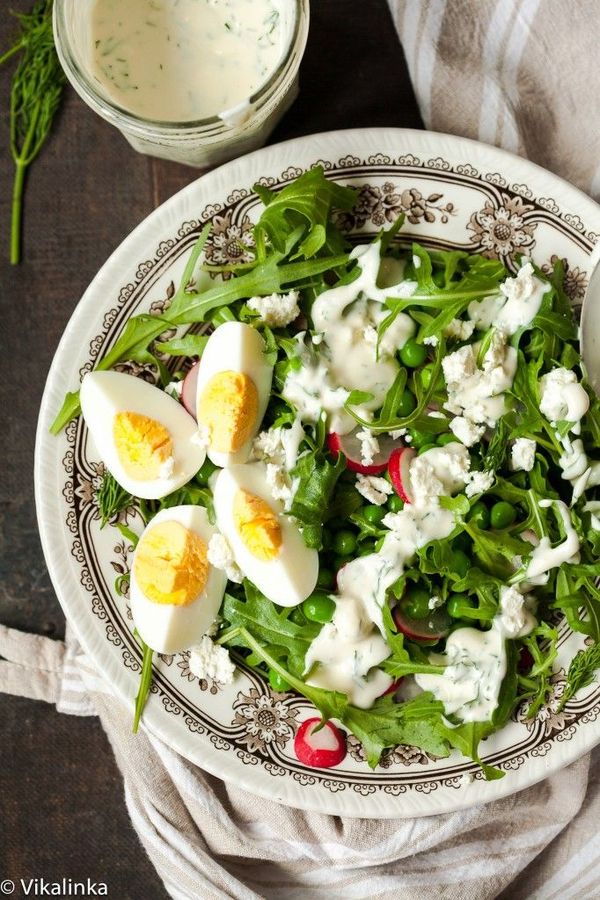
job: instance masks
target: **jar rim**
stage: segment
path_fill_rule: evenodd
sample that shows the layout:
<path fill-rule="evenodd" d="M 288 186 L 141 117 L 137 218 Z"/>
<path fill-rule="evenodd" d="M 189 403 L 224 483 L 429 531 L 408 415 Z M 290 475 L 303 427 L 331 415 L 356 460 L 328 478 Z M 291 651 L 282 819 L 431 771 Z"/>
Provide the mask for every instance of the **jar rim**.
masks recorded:
<path fill-rule="evenodd" d="M 293 27 L 286 50 L 270 77 L 250 96 L 233 107 L 219 114 L 197 120 L 167 121 L 144 118 L 118 105 L 99 92 L 78 63 L 69 41 L 66 20 L 66 0 L 53 0 L 53 27 L 55 44 L 60 61 L 70 82 L 90 105 L 96 105 L 101 113 L 109 120 L 117 120 L 132 131 L 142 131 L 146 133 L 164 134 L 210 130 L 215 133 L 228 127 L 224 116 L 246 106 L 260 109 L 269 99 L 273 92 L 287 72 L 289 65 L 298 49 L 301 57 L 306 43 L 308 27 L 308 0 L 294 0 L 295 16 Z"/>

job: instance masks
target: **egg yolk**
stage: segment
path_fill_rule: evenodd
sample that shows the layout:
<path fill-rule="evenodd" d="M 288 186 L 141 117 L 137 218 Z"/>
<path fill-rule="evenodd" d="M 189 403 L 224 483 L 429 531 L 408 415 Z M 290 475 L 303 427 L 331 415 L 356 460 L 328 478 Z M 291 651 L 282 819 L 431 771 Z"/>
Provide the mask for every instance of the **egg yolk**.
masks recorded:
<path fill-rule="evenodd" d="M 208 382 L 199 399 L 197 413 L 198 422 L 209 428 L 211 448 L 219 452 L 237 452 L 252 436 L 257 419 L 258 403 L 258 391 L 252 379 L 244 373 L 232 371 L 223 371 L 214 375 Z"/>
<path fill-rule="evenodd" d="M 207 546 L 199 536 L 176 521 L 164 521 L 149 529 L 140 541 L 136 551 L 133 567 L 134 573 L 140 588 L 145 596 L 155 603 L 182 606 L 192 603 L 204 589 L 208 577 L 209 565 L 207 558 Z"/>
<path fill-rule="evenodd" d="M 233 507 L 233 516 L 236 528 L 243 542 L 249 551 L 257 558 L 263 561 L 269 561 L 277 556 L 282 544 L 282 537 L 281 528 L 278 518 L 266 501 L 244 490 L 239 489 L 235 495 Z"/>
<path fill-rule="evenodd" d="M 165 470 L 173 456 L 173 445 L 170 433 L 160 422 L 139 413 L 125 411 L 116 413 L 113 423 L 113 437 L 117 454 L 123 468 L 129 477 L 145 481 L 156 479 L 164 475 Z"/>

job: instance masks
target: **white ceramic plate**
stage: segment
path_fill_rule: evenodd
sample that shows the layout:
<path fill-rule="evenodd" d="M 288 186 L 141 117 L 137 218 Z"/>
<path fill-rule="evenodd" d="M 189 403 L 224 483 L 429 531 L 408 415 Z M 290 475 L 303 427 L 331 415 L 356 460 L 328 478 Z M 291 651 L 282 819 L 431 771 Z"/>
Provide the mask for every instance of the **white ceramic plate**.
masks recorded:
<path fill-rule="evenodd" d="M 511 265 L 515 253 L 528 253 L 544 268 L 557 256 L 567 261 L 567 288 L 575 304 L 581 301 L 590 269 L 590 255 L 600 235 L 600 207 L 561 179 L 515 156 L 463 139 L 414 131 L 378 129 L 346 131 L 308 137 L 262 150 L 205 175 L 159 208 L 131 233 L 98 273 L 79 304 L 65 332 L 52 365 L 40 412 L 35 475 L 39 524 L 48 567 L 61 603 L 83 646 L 114 691 L 131 706 L 139 680 L 140 652 L 133 637 L 128 602 L 114 591 L 115 576 L 128 572 L 130 553 L 115 528 L 101 530 L 93 492 L 103 469 L 82 421 L 75 421 L 56 439 L 47 432 L 67 390 L 77 389 L 81 375 L 102 358 L 132 313 L 163 310 L 203 223 L 212 218 L 213 228 L 206 253 L 212 263 L 240 259 L 240 244 L 248 244 L 260 206 L 250 189 L 257 180 L 273 188 L 283 185 L 317 162 L 323 165 L 329 177 L 362 189 L 357 209 L 345 218 L 345 227 L 371 235 L 405 211 L 407 219 L 403 236 L 436 247 L 453 247 L 500 257 Z M 185 655 L 161 659 L 156 667 L 153 691 L 143 718 L 147 728 L 196 764 L 250 791 L 287 804 L 333 814 L 367 817 L 404 817 L 444 812 L 501 797 L 530 785 L 566 765 L 600 741 L 600 687 L 593 685 L 556 714 L 557 702 L 564 685 L 565 665 L 581 641 L 563 628 L 552 702 L 531 722 L 521 708 L 512 723 L 484 744 L 484 759 L 506 771 L 504 778 L 487 784 L 476 767 L 458 756 L 436 760 L 413 748 L 400 747 L 386 753 L 375 771 L 369 770 L 357 742 L 350 738 L 348 758 L 334 770 L 315 770 L 298 763 L 293 754 L 293 734 L 311 709 L 299 696 L 275 694 L 254 671 L 238 671 L 234 684 L 224 687 L 192 676 Z M 152 373 L 133 363 L 125 369 L 149 378 Z"/>

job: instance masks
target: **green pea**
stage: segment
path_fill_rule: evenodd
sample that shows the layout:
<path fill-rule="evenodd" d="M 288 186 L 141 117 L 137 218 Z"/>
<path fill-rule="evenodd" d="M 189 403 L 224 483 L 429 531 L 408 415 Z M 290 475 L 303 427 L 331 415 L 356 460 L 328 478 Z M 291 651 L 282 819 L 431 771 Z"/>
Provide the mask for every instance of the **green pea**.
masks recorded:
<path fill-rule="evenodd" d="M 499 501 L 492 506 L 490 514 L 490 519 L 492 527 L 498 529 L 503 529 L 508 527 L 516 520 L 516 511 L 512 505 L 505 501 Z"/>
<path fill-rule="evenodd" d="M 278 672 L 273 669 L 269 669 L 269 677 L 268 675 L 270 686 L 277 692 L 283 693 L 290 690 L 291 686 Z"/>
<path fill-rule="evenodd" d="M 332 549 L 336 554 L 344 556 L 350 556 L 356 551 L 357 541 L 355 533 L 346 529 L 343 529 L 336 532 L 333 537 Z"/>
<path fill-rule="evenodd" d="M 470 510 L 469 520 L 475 523 L 480 529 L 484 530 L 488 528 L 490 524 L 490 513 L 487 507 L 483 501 L 477 501 Z"/>
<path fill-rule="evenodd" d="M 414 410 L 417 404 L 414 394 L 409 389 L 405 389 L 402 395 L 396 411 L 397 415 L 401 418 L 409 416 Z"/>
<path fill-rule="evenodd" d="M 424 389 L 427 390 L 430 386 L 433 374 L 434 367 L 434 363 L 429 363 L 420 370 L 421 380 Z"/>
<path fill-rule="evenodd" d="M 427 356 L 427 351 L 425 346 L 419 343 L 413 338 L 409 338 L 400 350 L 400 359 L 404 366 L 411 368 L 417 368 L 423 364 Z"/>
<path fill-rule="evenodd" d="M 420 588 L 410 588 L 405 594 L 402 602 L 402 606 L 405 612 L 410 618 L 417 619 L 423 619 L 429 616 L 430 612 L 429 605 L 430 595 L 428 591 Z"/>
<path fill-rule="evenodd" d="M 331 621 L 335 608 L 335 603 L 326 593 L 316 592 L 302 603 L 302 610 L 305 616 L 309 621 L 321 623 L 326 623 Z"/>
<path fill-rule="evenodd" d="M 294 608 L 290 614 L 289 619 L 295 624 L 301 626 L 306 625 L 307 620 L 302 611 L 301 606 Z"/>
<path fill-rule="evenodd" d="M 464 594 L 453 594 L 448 601 L 447 606 L 447 611 L 452 618 L 459 619 L 463 617 L 465 610 L 471 609 L 475 608 L 476 604 L 474 599 Z"/>
<path fill-rule="evenodd" d="M 376 526 L 380 524 L 386 513 L 385 507 L 372 504 L 364 507 L 362 511 L 365 519 L 368 523 Z"/>
<path fill-rule="evenodd" d="M 333 584 L 333 574 L 332 570 L 326 567 L 321 567 L 318 575 L 317 586 L 323 588 L 330 588 Z"/>
<path fill-rule="evenodd" d="M 446 432 L 439 435 L 437 439 L 437 444 L 440 446 L 445 446 L 451 443 L 457 442 L 457 438 L 451 433 Z"/>
<path fill-rule="evenodd" d="M 392 494 L 387 501 L 387 505 L 390 511 L 394 512 L 398 512 L 403 509 L 404 505 L 404 501 L 396 494 Z"/>
<path fill-rule="evenodd" d="M 418 452 L 418 456 L 436 447 L 436 444 L 432 443 L 427 443 L 419 448 Z"/>
<path fill-rule="evenodd" d="M 417 449 L 426 444 L 430 443 L 432 439 L 431 433 L 426 432 L 415 429 L 409 429 L 409 434 L 411 438 L 410 446 Z"/>
<path fill-rule="evenodd" d="M 457 573 L 461 578 L 465 576 L 471 567 L 471 561 L 465 552 L 460 549 L 454 549 L 452 552 L 450 567 L 451 572 Z"/>

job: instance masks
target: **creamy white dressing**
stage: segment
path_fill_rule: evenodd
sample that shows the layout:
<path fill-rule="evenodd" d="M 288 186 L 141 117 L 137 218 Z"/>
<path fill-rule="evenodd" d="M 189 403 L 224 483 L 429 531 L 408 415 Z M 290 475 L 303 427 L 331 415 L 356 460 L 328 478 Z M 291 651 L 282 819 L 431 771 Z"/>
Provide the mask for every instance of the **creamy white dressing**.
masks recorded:
<path fill-rule="evenodd" d="M 457 629 L 447 638 L 445 653 L 434 661 L 447 666 L 442 675 L 418 674 L 414 676 L 417 684 L 423 691 L 429 691 L 442 702 L 447 714 L 454 714 L 464 722 L 488 721 L 497 707 L 500 688 L 507 668 L 505 643 L 506 637 L 499 622 L 496 618 L 490 630 L 482 631 L 469 627 Z"/>
<path fill-rule="evenodd" d="M 525 263 L 514 278 L 508 278 L 499 286 L 500 294 L 491 296 L 481 301 L 473 301 L 468 308 L 468 313 L 471 320 L 479 329 L 486 329 L 493 326 L 512 336 L 518 329 L 531 323 L 539 311 L 545 294 L 551 289 L 551 284 L 536 277 L 531 263 Z"/>
<path fill-rule="evenodd" d="M 242 104 L 264 84 L 275 70 L 291 37 L 290 10 L 279 0 L 121 0 L 95 0 L 90 23 L 90 60 L 91 74 L 112 101 L 135 115 L 156 121 L 187 122 L 215 116 Z"/>
<path fill-rule="evenodd" d="M 390 311 L 382 305 L 389 297 L 409 297 L 416 288 L 416 282 L 406 281 L 387 287 L 380 287 L 378 282 L 381 264 L 379 242 L 355 247 L 350 256 L 358 261 L 360 271 L 358 277 L 350 284 L 335 287 L 321 294 L 314 302 L 311 313 L 315 330 L 323 337 L 317 354 L 299 346 L 299 354 L 302 364 L 300 369 L 291 371 L 287 376 L 282 393 L 305 421 L 316 421 L 322 409 L 327 412 L 332 430 L 343 435 L 353 430 L 357 422 L 342 408 L 351 390 L 359 390 L 372 394 L 372 399 L 356 408 L 365 417 L 382 406 L 386 395 L 401 368 L 394 354 L 414 334 L 415 325 L 410 316 L 400 313 L 386 332 L 377 347 L 377 328 Z"/>
<path fill-rule="evenodd" d="M 452 532 L 455 524 L 455 514 L 439 506 L 439 493 L 415 493 L 416 503 L 408 504 L 397 513 L 387 513 L 382 524 L 389 529 L 379 552 L 354 559 L 338 572 L 338 594 L 332 621 L 325 626 L 310 646 L 306 658 L 309 683 L 346 693 L 355 705 L 366 708 L 393 682 L 385 673 L 372 670 L 391 653 L 385 640 L 382 610 L 389 589 L 401 575 L 406 564 L 412 560 L 417 550 L 432 541 L 445 538 Z M 460 480 L 458 458 L 468 454 L 465 448 L 456 443 L 442 448 L 435 448 L 414 459 L 410 467 L 411 484 L 413 467 L 426 463 L 433 478 L 450 493 L 464 487 L 466 476 Z"/>
<path fill-rule="evenodd" d="M 578 556 L 580 545 L 579 539 L 572 523 L 568 508 L 564 502 L 559 500 L 541 500 L 539 506 L 547 508 L 554 504 L 559 512 L 563 522 L 565 531 L 565 539 L 555 547 L 552 547 L 550 540 L 547 536 L 542 537 L 538 545 L 534 550 L 531 556 L 526 573 L 528 579 L 535 578 L 566 562 L 573 562 Z"/>

